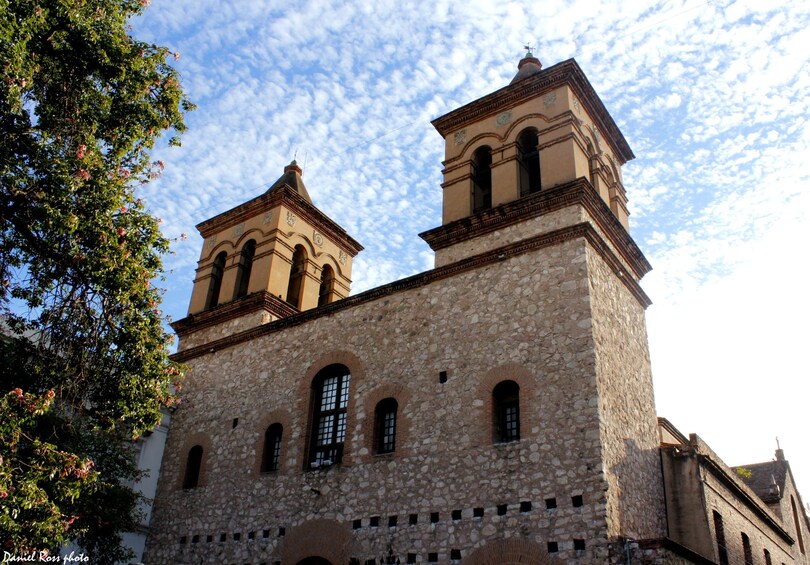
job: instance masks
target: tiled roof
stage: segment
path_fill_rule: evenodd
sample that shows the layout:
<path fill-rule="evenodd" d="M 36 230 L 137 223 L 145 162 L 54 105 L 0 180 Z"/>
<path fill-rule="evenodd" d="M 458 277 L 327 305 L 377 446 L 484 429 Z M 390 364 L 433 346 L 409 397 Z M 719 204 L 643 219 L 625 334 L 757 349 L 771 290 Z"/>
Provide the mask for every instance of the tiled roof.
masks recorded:
<path fill-rule="evenodd" d="M 764 502 L 774 502 L 780 500 L 785 487 L 786 478 L 788 470 L 788 462 L 783 460 L 775 460 L 773 461 L 739 466 L 733 467 L 739 478 L 761 498 Z M 778 491 L 773 485 L 778 486 Z"/>

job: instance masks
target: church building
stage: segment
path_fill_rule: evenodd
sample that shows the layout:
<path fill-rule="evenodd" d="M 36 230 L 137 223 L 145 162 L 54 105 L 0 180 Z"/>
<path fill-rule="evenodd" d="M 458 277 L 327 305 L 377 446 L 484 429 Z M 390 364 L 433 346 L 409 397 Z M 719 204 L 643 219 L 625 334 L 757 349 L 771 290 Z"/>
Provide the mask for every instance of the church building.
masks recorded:
<path fill-rule="evenodd" d="M 529 52 L 510 84 L 432 121 L 444 141 L 441 225 L 420 235 L 435 252 L 435 269 L 351 296 L 352 262 L 363 246 L 313 204 L 295 160 L 265 193 L 196 226 L 204 239 L 187 317 L 172 325 L 180 338 L 175 359 L 189 366 L 182 402 L 172 417 L 144 560 L 147 564 L 221 564 L 286 565 L 632 563 L 808 564 L 808 519 L 783 453 L 772 463 L 729 469 L 697 435 L 687 437 L 656 415 L 644 312 L 651 301 L 638 283 L 651 267 L 630 235 L 622 166 L 635 155 L 576 61 L 570 59 L 546 68 Z"/>

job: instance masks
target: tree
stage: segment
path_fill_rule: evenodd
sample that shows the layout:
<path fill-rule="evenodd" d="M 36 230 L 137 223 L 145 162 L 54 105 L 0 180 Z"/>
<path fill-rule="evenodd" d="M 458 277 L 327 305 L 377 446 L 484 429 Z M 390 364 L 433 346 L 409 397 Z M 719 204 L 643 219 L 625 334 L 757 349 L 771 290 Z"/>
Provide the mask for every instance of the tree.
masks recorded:
<path fill-rule="evenodd" d="M 0 543 L 16 551 L 52 549 L 68 539 L 78 539 L 98 563 L 116 560 L 117 532 L 133 528 L 136 495 L 123 484 L 135 474 L 126 442 L 158 424 L 161 407 L 175 402 L 172 390 L 182 373 L 168 358 L 171 336 L 164 333 L 160 310 L 160 290 L 151 283 L 162 274 L 161 258 L 169 244 L 138 195 L 139 187 L 160 174 L 164 163 L 151 161 L 149 152 L 163 131 L 177 136 L 185 130 L 183 114 L 193 107 L 185 98 L 167 49 L 132 38 L 128 21 L 143 10 L 149 0 L 0 0 L 0 238 L 0 305 L 3 325 L 0 353 Z"/>

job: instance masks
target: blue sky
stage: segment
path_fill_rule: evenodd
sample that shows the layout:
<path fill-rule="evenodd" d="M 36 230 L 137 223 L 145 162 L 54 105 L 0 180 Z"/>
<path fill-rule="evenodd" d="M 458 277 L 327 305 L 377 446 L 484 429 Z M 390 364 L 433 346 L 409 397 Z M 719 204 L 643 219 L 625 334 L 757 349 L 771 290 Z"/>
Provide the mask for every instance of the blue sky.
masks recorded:
<path fill-rule="evenodd" d="M 809 312 L 808 253 L 803 241 L 810 213 L 810 51 L 807 47 L 810 2 L 743 0 L 638 2 L 585 0 L 534 2 L 525 1 L 407 2 L 382 0 L 286 2 L 279 0 L 157 0 L 134 25 L 136 34 L 180 53 L 176 65 L 198 110 L 190 114 L 182 148 L 158 149 L 154 156 L 167 162 L 165 175 L 142 193 L 170 237 L 189 234 L 166 260 L 165 311 L 176 320 L 185 316 L 202 240 L 193 225 L 263 192 L 296 155 L 314 203 L 365 246 L 354 266 L 354 293 L 432 268 L 433 254 L 416 234 L 440 224 L 442 140 L 429 120 L 508 84 L 529 41 L 545 66 L 575 57 L 638 156 L 622 169 L 631 212 L 631 232 L 655 269 L 641 282 L 654 303 L 647 313 L 658 412 L 686 433 L 697 432 L 731 465 L 771 460 L 778 435 L 804 496 L 810 503 L 810 450 L 807 445 Z"/>

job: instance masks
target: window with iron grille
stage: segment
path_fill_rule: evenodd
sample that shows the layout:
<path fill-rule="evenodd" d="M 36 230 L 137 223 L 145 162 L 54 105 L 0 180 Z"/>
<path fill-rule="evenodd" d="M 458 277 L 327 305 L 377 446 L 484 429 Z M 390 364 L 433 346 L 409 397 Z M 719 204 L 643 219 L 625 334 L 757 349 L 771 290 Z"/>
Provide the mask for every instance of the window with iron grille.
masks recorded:
<path fill-rule="evenodd" d="M 311 433 L 309 463 L 311 467 L 315 468 L 341 462 L 343 454 L 343 446 L 346 434 L 350 376 L 349 370 L 344 365 L 333 365 L 324 369 L 314 378 L 313 385 L 314 406 L 313 413 L 313 425 Z"/>
<path fill-rule="evenodd" d="M 279 467 L 282 432 L 282 425 L 277 423 L 268 427 L 265 433 L 261 469 L 262 473 L 278 471 Z"/>
<path fill-rule="evenodd" d="M 495 429 L 494 438 L 495 442 L 508 442 L 520 440 L 519 402 L 519 385 L 513 381 L 507 380 L 500 383 L 493 389 L 493 412 Z"/>
<path fill-rule="evenodd" d="M 391 398 L 387 398 L 378 403 L 375 412 L 375 420 L 376 424 L 375 435 L 376 439 L 375 444 L 375 450 L 377 454 L 391 453 L 395 451 L 396 441 L 396 429 L 397 411 L 398 405 L 395 399 Z"/>

